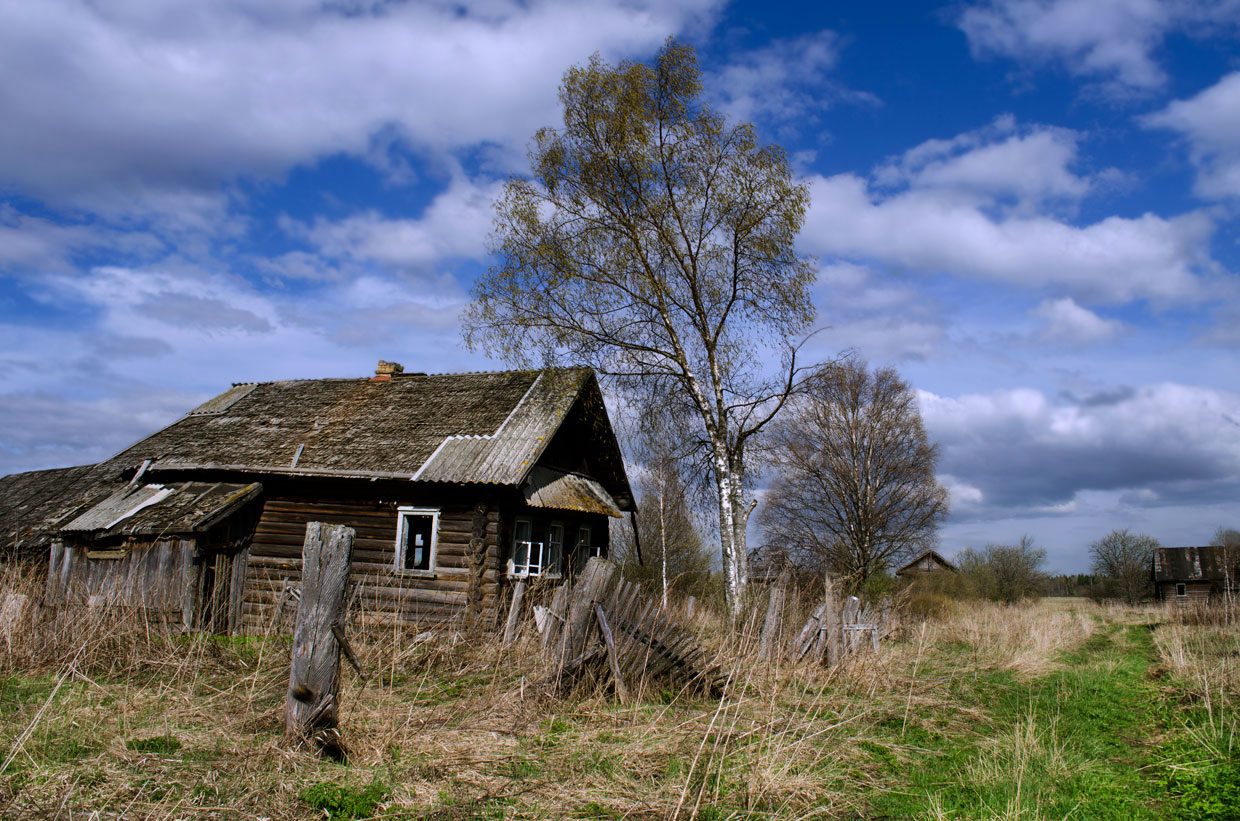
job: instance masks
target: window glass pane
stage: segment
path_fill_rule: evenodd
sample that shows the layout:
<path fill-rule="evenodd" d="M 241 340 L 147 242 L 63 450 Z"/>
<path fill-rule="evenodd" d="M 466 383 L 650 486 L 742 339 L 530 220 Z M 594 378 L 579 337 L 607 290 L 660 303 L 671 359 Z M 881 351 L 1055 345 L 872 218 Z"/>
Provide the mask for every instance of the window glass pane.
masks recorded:
<path fill-rule="evenodd" d="M 554 574 L 560 573 L 562 566 L 563 540 L 564 525 L 558 523 L 554 523 L 549 526 L 548 539 L 548 550 L 545 571 Z"/>
<path fill-rule="evenodd" d="M 531 532 L 530 521 L 516 521 L 514 528 L 514 542 L 512 556 L 513 568 L 515 572 L 523 573 L 527 570 L 529 562 L 529 543 Z"/>
<path fill-rule="evenodd" d="M 403 570 L 431 570 L 431 547 L 433 538 L 434 516 L 427 514 L 405 514 L 404 519 L 404 541 Z"/>
<path fill-rule="evenodd" d="M 574 544 L 573 559 L 573 567 L 575 572 L 580 573 L 583 569 L 590 555 L 591 528 L 587 525 L 582 525 L 577 528 L 577 533 Z"/>

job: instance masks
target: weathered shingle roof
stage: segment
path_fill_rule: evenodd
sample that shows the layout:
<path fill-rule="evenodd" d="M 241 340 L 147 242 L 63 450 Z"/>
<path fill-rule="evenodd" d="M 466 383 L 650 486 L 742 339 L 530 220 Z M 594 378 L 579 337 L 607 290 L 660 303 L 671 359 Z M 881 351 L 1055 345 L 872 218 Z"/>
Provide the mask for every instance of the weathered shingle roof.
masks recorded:
<path fill-rule="evenodd" d="M 378 478 L 422 482 L 480 483 L 521 486 L 573 408 L 595 420 L 588 433 L 594 441 L 578 444 L 597 453 L 599 489 L 623 510 L 632 507 L 631 494 L 595 377 L 587 368 L 463 374 L 395 374 L 388 378 L 298 380 L 236 385 L 187 413 L 184 417 L 98 465 L 0 478 L 19 491 L 11 495 L 26 502 L 0 501 L 0 533 L 20 528 L 24 534 L 53 532 L 100 504 L 99 518 L 107 517 L 105 500 L 125 488 L 134 471 L 147 462 L 148 482 L 205 471 L 221 474 Z"/>
<path fill-rule="evenodd" d="M 387 381 L 364 379 L 305 380 L 236 386 L 114 458 L 133 464 L 152 458 L 152 469 L 219 467 L 268 473 L 376 476 L 410 479 L 429 468 L 424 480 L 517 482 L 524 473 L 512 475 L 532 449 L 530 440 L 554 432 L 556 423 L 543 412 L 548 405 L 571 403 L 589 371 L 568 371 L 563 378 L 543 380 L 540 371 L 443 375 L 398 375 Z M 472 460 L 450 459 L 445 472 L 435 470 L 443 459 L 427 464 L 445 442 L 474 443 Z M 504 424 L 512 415 L 529 421 L 521 427 Z"/>
<path fill-rule="evenodd" d="M 16 548 L 24 552 L 33 552 L 45 546 L 48 540 L 48 533 L 55 521 L 80 502 L 80 497 L 95 485 L 92 475 L 96 465 L 81 466 L 19 473 L 0 477 L 0 546 L 7 550 Z"/>
<path fill-rule="evenodd" d="M 618 518 L 622 515 L 615 501 L 599 483 L 591 478 L 535 465 L 523 491 L 528 505 L 535 507 L 603 514 Z"/>
<path fill-rule="evenodd" d="M 156 535 L 174 535 L 195 533 L 206 530 L 260 494 L 263 487 L 258 483 L 189 482 L 166 484 L 158 483 L 121 487 L 61 527 L 61 532 L 100 538 L 135 534 Z"/>
<path fill-rule="evenodd" d="M 1227 578 L 1236 579 L 1240 570 L 1240 549 L 1235 547 L 1209 546 L 1192 547 L 1159 547 L 1154 549 L 1152 558 L 1154 579 L 1158 582 L 1169 581 L 1215 581 Z"/>

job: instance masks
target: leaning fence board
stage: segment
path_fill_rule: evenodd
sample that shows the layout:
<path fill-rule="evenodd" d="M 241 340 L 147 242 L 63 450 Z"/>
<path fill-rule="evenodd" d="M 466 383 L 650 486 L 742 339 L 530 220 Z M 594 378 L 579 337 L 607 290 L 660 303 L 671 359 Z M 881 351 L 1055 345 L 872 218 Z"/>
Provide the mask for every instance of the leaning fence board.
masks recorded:
<path fill-rule="evenodd" d="M 646 599 L 635 585 L 615 578 L 615 565 L 602 558 L 591 558 L 574 587 L 559 587 L 544 619 L 543 648 L 553 670 L 550 680 L 558 680 L 595 659 L 610 654 L 610 645 L 614 644 L 613 678 L 626 685 L 665 676 L 690 684 L 702 686 L 713 695 L 720 695 L 729 677 L 716 665 L 709 663 L 693 635 L 678 625 L 653 602 Z M 557 612 L 563 614 L 562 623 L 555 617 Z M 611 632 L 611 641 L 607 642 L 606 632 Z"/>
<path fill-rule="evenodd" d="M 526 581 L 522 578 L 514 586 L 510 608 L 505 627 L 503 642 L 505 646 L 512 644 L 516 637 L 519 629 L 523 602 L 526 590 Z"/>

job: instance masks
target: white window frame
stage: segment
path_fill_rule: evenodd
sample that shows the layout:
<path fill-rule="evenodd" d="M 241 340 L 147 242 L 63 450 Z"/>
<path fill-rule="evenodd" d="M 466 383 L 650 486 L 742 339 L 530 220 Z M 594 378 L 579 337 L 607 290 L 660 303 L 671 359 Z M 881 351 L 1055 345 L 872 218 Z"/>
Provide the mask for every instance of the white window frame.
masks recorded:
<path fill-rule="evenodd" d="M 552 568 L 548 566 L 551 550 L 551 527 L 559 527 L 561 536 L 560 550 L 561 554 L 560 561 L 563 562 L 563 538 L 565 530 L 563 523 L 557 520 L 548 523 L 544 540 L 536 540 L 532 519 L 528 517 L 521 517 L 514 520 L 512 547 L 507 564 L 507 575 L 511 578 L 528 578 L 532 577 L 561 578 L 561 568 Z M 520 565 L 515 562 L 516 548 L 519 544 L 526 544 L 526 561 Z M 517 532 L 520 524 L 525 524 L 529 530 L 530 539 L 518 541 Z M 538 562 L 533 562 L 530 558 L 537 552 Z"/>
<path fill-rule="evenodd" d="M 1187 594 L 1187 587 L 1186 583 L 1176 583 L 1176 597 L 1185 597 Z"/>
<path fill-rule="evenodd" d="M 438 526 L 441 510 L 437 508 L 403 506 L 397 508 L 397 531 L 395 547 L 394 569 L 396 573 L 411 576 L 434 577 L 437 569 Z M 405 569 L 404 562 L 407 548 L 406 529 L 407 516 L 431 516 L 432 521 L 428 569 Z"/>

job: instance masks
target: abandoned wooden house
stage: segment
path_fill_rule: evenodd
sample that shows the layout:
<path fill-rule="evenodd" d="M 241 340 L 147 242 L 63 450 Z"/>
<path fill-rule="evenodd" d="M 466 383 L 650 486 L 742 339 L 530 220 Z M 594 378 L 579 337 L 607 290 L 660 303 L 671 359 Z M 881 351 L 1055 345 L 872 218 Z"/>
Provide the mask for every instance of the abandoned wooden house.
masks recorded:
<path fill-rule="evenodd" d="M 586 368 L 455 374 L 404 373 L 398 364 L 381 362 L 373 377 L 237 384 L 172 424 L 98 465 L 0 478 L 0 490 L 13 491 L 0 508 L 0 524 L 10 552 L 37 551 L 48 557 L 48 598 L 136 606 L 165 612 L 189 628 L 219 631 L 287 629 L 295 613 L 303 535 L 310 520 L 354 527 L 351 603 L 374 619 L 425 624 L 493 623 L 506 587 L 513 578 L 559 577 L 608 550 L 608 519 L 634 510 L 633 498 L 596 376 Z"/>
<path fill-rule="evenodd" d="M 957 567 L 933 549 L 927 549 L 906 563 L 895 571 L 895 577 L 911 579 L 932 573 L 945 572 L 955 573 L 959 572 Z"/>
<path fill-rule="evenodd" d="M 1151 572 L 1156 598 L 1181 604 L 1198 603 L 1240 592 L 1240 547 L 1212 545 L 1196 547 L 1158 547 L 1154 549 L 1151 564 Z"/>

